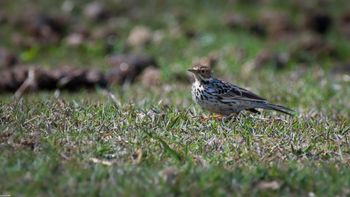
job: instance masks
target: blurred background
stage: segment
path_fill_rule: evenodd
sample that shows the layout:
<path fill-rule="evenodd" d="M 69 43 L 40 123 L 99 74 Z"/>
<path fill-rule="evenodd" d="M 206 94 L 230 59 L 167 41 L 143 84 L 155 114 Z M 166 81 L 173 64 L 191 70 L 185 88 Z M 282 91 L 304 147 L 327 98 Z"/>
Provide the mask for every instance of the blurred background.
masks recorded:
<path fill-rule="evenodd" d="M 56 0 L 0 0 L 0 93 L 11 94 L 15 92 L 19 96 L 28 91 L 64 89 L 72 91 L 83 89 L 93 89 L 97 87 L 118 86 L 137 82 L 143 86 L 156 87 L 169 83 L 189 84 L 191 79 L 186 70 L 195 61 L 208 61 L 218 75 L 231 79 L 235 75 L 238 79 L 249 81 L 252 73 L 268 72 L 277 73 L 288 71 L 299 73 L 311 68 L 330 74 L 350 74 L 350 3 L 345 0 L 296 0 L 290 1 L 268 0 L 239 0 L 217 1 L 195 0 L 191 1 L 183 0 L 174 1 L 168 0 L 141 1 L 133 0 L 107 0 L 101 1 L 67 0 L 60 1 Z"/>

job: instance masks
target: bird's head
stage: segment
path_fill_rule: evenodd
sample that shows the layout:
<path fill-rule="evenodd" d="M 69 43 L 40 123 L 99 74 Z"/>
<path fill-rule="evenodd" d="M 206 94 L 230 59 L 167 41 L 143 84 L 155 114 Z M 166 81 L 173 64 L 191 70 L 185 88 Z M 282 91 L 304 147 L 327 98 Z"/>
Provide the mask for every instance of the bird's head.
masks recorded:
<path fill-rule="evenodd" d="M 195 64 L 191 69 L 188 69 L 189 72 L 192 72 L 196 80 L 200 82 L 204 82 L 210 80 L 212 78 L 212 74 L 211 69 L 208 65 L 199 64 Z"/>

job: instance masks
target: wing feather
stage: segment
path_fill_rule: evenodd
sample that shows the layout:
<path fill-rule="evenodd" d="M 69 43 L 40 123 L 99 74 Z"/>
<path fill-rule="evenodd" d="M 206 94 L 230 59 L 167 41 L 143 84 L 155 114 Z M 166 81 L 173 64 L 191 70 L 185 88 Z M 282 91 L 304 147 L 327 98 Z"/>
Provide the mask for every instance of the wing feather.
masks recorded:
<path fill-rule="evenodd" d="M 238 100 L 255 101 L 265 101 L 267 100 L 263 98 L 248 90 L 237 86 L 229 83 L 227 82 L 223 82 L 222 80 L 222 82 L 224 85 L 222 89 L 225 90 L 220 92 L 219 91 L 219 95 L 222 99 L 222 101 L 228 101 L 234 99 Z"/>

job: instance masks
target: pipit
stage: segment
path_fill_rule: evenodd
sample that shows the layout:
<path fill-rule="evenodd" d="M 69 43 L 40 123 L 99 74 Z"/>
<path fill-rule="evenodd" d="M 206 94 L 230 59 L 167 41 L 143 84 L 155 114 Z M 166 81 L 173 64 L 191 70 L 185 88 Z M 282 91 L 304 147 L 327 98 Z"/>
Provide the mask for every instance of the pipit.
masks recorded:
<path fill-rule="evenodd" d="M 255 113 L 261 113 L 257 110 L 258 108 L 263 109 L 274 110 L 285 114 L 292 115 L 294 111 L 290 109 L 283 106 L 270 103 L 265 99 L 257 95 L 252 92 L 247 90 L 225 81 L 217 79 L 212 76 L 212 72 L 209 66 L 204 65 L 200 64 L 196 64 L 194 67 L 188 70 L 193 73 L 195 80 L 192 85 L 192 97 L 194 101 L 198 104 L 204 109 L 217 114 L 221 115 L 225 117 L 234 117 L 236 118 L 241 111 L 246 110 Z"/>

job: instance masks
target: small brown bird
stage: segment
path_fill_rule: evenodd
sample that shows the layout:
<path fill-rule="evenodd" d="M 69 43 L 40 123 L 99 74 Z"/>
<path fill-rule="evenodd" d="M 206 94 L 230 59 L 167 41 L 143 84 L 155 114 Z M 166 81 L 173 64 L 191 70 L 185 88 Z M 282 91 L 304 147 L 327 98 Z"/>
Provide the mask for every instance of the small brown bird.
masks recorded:
<path fill-rule="evenodd" d="M 211 70 L 209 66 L 200 64 L 196 64 L 194 67 L 188 70 L 193 73 L 195 80 L 192 85 L 192 96 L 193 100 L 203 108 L 211 112 L 225 116 L 237 116 L 241 111 L 246 110 L 255 113 L 260 113 L 255 109 L 259 108 L 278 111 L 292 116 L 294 111 L 290 109 L 280 105 L 272 104 L 267 101 L 263 98 L 245 89 L 239 87 L 233 84 L 214 78 L 212 74 Z"/>

